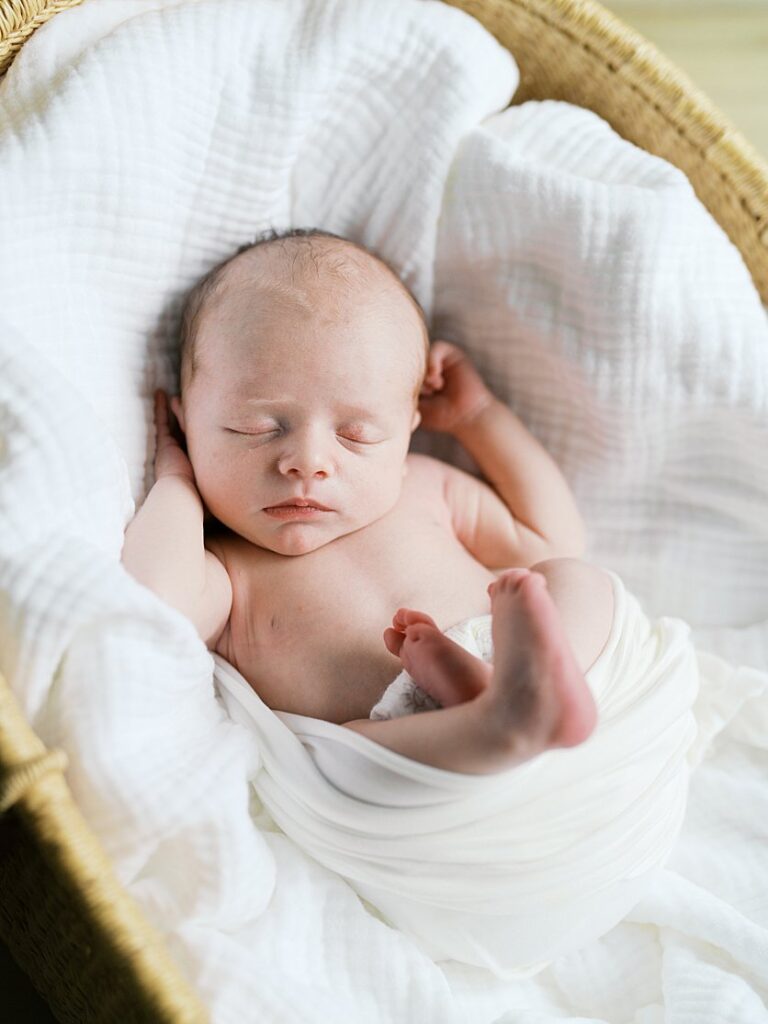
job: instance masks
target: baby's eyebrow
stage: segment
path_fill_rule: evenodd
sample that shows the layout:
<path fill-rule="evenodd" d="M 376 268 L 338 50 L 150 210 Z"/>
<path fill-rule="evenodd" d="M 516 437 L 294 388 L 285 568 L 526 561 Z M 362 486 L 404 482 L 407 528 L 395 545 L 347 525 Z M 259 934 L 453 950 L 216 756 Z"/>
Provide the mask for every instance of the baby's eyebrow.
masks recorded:
<path fill-rule="evenodd" d="M 381 416 L 368 407 L 356 405 L 350 405 L 346 403 L 340 403 L 336 405 L 337 411 L 363 419 L 381 421 Z M 248 398 L 244 400 L 247 405 L 264 405 L 290 407 L 291 405 L 298 404 L 287 400 L 273 399 Z"/>
<path fill-rule="evenodd" d="M 368 407 L 358 406 L 354 406 L 345 404 L 337 406 L 338 409 L 346 414 L 349 414 L 364 419 L 373 419 L 378 420 L 379 418 L 378 414 Z"/>

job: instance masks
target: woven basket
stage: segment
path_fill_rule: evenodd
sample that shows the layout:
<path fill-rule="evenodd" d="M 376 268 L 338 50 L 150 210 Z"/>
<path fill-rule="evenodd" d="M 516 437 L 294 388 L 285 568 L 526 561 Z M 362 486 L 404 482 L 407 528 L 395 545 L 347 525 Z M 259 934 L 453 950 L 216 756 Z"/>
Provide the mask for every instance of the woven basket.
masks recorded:
<path fill-rule="evenodd" d="M 47 752 L 24 719 L 4 680 L 0 675 L 0 936 L 61 1021 L 77 1023 L 202 1022 L 209 1018 L 164 949 L 162 940 L 119 884 L 106 855 L 76 807 L 63 777 L 67 759 L 61 751 Z M 699 197 L 741 252 L 764 301 L 768 303 L 768 166 L 682 73 L 647 42 L 591 0 L 445 0 L 471 13 L 513 53 L 521 69 L 521 83 L 514 102 L 548 98 L 562 99 L 595 111 L 626 139 L 680 167 L 688 177 Z M 6 70 L 26 39 L 51 16 L 81 0 L 0 0 L 0 75 Z"/>

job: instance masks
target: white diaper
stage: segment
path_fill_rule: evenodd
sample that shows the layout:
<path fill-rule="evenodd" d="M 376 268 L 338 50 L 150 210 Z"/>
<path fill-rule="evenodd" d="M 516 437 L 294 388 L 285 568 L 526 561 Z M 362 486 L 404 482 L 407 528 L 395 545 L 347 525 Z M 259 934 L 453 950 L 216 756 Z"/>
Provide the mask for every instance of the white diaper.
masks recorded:
<path fill-rule="evenodd" d="M 387 688 L 379 701 L 370 712 L 369 719 L 385 720 L 440 708 L 442 705 L 420 688 L 407 671 L 403 670 Z M 491 631 L 492 616 L 488 614 L 464 620 L 444 631 L 445 635 L 477 657 L 487 662 L 491 661 L 493 650 Z"/>

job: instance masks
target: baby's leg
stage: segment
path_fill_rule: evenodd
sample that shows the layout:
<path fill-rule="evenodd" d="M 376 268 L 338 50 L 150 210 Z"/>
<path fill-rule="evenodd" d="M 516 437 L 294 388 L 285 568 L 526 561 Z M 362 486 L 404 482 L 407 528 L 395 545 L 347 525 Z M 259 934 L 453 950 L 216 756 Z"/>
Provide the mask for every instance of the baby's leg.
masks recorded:
<path fill-rule="evenodd" d="M 445 769 L 472 774 L 487 774 L 501 771 L 553 747 L 574 745 L 585 739 L 593 730 L 597 714 L 583 674 L 594 663 L 607 639 L 613 616 L 612 590 L 608 576 L 598 568 L 576 559 L 553 559 L 538 564 L 533 572 L 512 569 L 491 585 L 495 656 L 492 682 L 475 698 L 457 706 L 386 721 L 359 720 L 345 725 L 410 758 Z"/>
<path fill-rule="evenodd" d="M 531 570 L 544 576 L 547 582 L 547 588 L 555 604 L 570 647 L 582 672 L 587 672 L 598 658 L 606 643 L 612 626 L 614 611 L 613 588 L 608 574 L 598 566 L 577 558 L 564 557 L 545 560 L 531 566 Z"/>
<path fill-rule="evenodd" d="M 480 698 L 453 706 L 416 713 L 388 720 L 361 719 L 343 723 L 344 727 L 363 734 L 378 743 L 413 760 L 449 771 L 471 774 L 489 774 L 502 771 L 510 766 L 509 743 L 501 737 L 487 708 L 479 704 Z"/>
<path fill-rule="evenodd" d="M 494 653 L 494 672 L 490 692 L 491 702 L 500 728 L 508 733 L 512 752 L 530 757 L 554 747 L 572 746 L 584 741 L 594 729 L 597 719 L 596 707 L 582 670 L 569 643 L 559 611 L 549 591 L 545 574 L 525 569 L 513 569 L 506 572 L 488 588 L 492 601 Z"/>

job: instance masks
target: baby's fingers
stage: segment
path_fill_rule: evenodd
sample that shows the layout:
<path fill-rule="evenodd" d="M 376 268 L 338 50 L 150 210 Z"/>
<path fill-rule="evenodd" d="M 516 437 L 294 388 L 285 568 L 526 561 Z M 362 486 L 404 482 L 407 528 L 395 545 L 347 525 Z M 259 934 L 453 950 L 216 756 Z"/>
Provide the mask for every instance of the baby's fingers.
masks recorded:
<path fill-rule="evenodd" d="M 429 352 L 429 359 L 430 369 L 434 368 L 442 368 L 447 360 L 463 356 L 463 350 L 456 344 L 443 340 L 436 340 L 431 344 Z"/>
<path fill-rule="evenodd" d="M 439 369 L 429 370 L 424 380 L 422 388 L 428 392 L 437 391 L 442 389 L 444 383 L 444 379 L 442 373 Z"/>
<path fill-rule="evenodd" d="M 454 363 L 459 362 L 464 356 L 463 351 L 455 344 L 441 340 L 436 340 L 430 347 L 426 381 L 432 386 L 439 390 L 443 387 L 445 370 Z"/>
<path fill-rule="evenodd" d="M 163 425 L 167 427 L 167 399 L 165 393 L 162 389 L 156 389 L 154 396 L 154 416 L 157 426 Z"/>
<path fill-rule="evenodd" d="M 155 392 L 154 414 L 158 437 L 166 438 L 171 435 L 171 430 L 172 426 L 170 404 L 169 406 L 168 397 L 165 391 L 158 388 Z"/>

